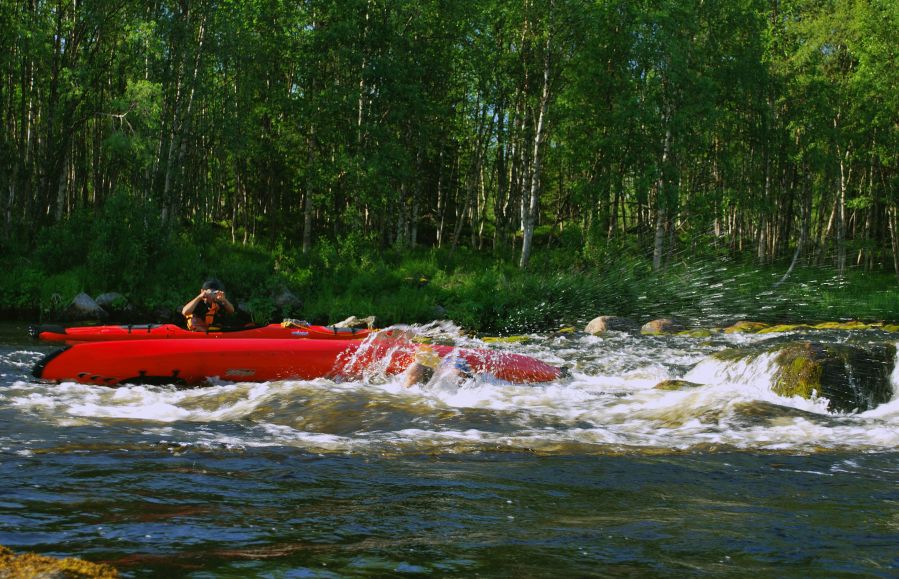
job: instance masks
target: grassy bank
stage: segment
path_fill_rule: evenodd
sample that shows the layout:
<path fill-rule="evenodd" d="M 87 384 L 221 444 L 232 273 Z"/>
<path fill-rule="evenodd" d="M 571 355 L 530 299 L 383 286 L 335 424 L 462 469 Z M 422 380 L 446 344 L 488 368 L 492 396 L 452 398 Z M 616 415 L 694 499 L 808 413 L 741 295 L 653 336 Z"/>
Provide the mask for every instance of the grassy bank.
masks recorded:
<path fill-rule="evenodd" d="M 57 321 L 74 296 L 83 291 L 94 297 L 105 292 L 120 292 L 136 309 L 130 321 L 163 321 L 194 295 L 207 275 L 223 279 L 231 297 L 244 305 L 248 317 L 258 322 L 297 316 L 319 324 L 354 316 L 376 315 L 381 325 L 449 319 L 470 331 L 506 334 L 554 329 L 567 325 L 581 327 L 596 315 L 623 315 L 642 321 L 661 316 L 676 316 L 694 324 L 717 325 L 740 319 L 781 322 L 851 319 L 899 321 L 899 293 L 892 275 L 851 270 L 841 279 L 830 268 L 798 268 L 778 286 L 787 264 L 765 268 L 719 257 L 675 260 L 662 272 L 652 272 L 648 259 L 618 247 L 602 247 L 589 252 L 577 249 L 578 245 L 538 250 L 528 271 L 517 269 L 514 255 L 500 256 L 463 250 L 431 249 L 381 252 L 361 238 L 349 236 L 340 245 L 321 240 L 310 254 L 234 244 L 215 228 L 159 236 L 152 222 L 136 228 L 133 223 L 146 223 L 146 216 L 135 213 L 120 219 L 84 220 L 50 232 L 35 251 L 8 254 L 0 260 L 5 273 L 0 282 L 0 309 L 4 317 L 40 321 Z M 279 310 L 274 298 L 286 288 L 302 299 L 303 306 Z"/>

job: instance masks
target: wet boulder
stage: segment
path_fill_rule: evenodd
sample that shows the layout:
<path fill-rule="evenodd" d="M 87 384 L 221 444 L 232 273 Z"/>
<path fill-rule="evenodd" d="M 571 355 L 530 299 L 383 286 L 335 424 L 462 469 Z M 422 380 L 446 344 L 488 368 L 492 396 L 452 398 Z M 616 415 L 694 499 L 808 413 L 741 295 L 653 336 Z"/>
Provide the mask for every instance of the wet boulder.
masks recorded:
<path fill-rule="evenodd" d="M 764 355 L 769 356 L 772 373 L 771 390 L 781 396 L 811 399 L 816 396 L 827 399 L 829 412 L 849 413 L 869 410 L 892 399 L 893 390 L 890 378 L 895 365 L 896 347 L 891 344 L 858 344 L 826 343 L 807 341 L 785 341 L 759 350 L 751 348 L 742 348 L 727 350 L 714 354 L 714 358 L 727 364 L 752 363 Z"/>
<path fill-rule="evenodd" d="M 830 411 L 848 412 L 869 410 L 892 399 L 893 392 L 890 376 L 895 363 L 896 347 L 888 344 L 863 346 L 840 344 L 823 344 L 812 342 L 797 342 L 783 346 L 776 355 L 775 362 L 778 367 L 773 391 L 786 396 L 798 395 L 809 399 L 814 391 L 829 400 L 828 407 Z"/>
<path fill-rule="evenodd" d="M 596 335 L 604 333 L 608 331 L 635 332 L 639 329 L 639 324 L 636 322 L 627 318 L 615 316 L 599 316 L 590 321 L 585 327 L 584 332 L 589 334 Z"/>
<path fill-rule="evenodd" d="M 63 316 L 68 321 L 106 320 L 109 317 L 108 312 L 99 305 L 87 293 L 81 293 L 76 296 L 65 310 Z"/>
<path fill-rule="evenodd" d="M 650 335 L 671 334 L 681 332 L 687 329 L 683 323 L 677 320 L 670 318 L 663 318 L 650 321 L 642 326 L 640 332 L 645 335 Z"/>

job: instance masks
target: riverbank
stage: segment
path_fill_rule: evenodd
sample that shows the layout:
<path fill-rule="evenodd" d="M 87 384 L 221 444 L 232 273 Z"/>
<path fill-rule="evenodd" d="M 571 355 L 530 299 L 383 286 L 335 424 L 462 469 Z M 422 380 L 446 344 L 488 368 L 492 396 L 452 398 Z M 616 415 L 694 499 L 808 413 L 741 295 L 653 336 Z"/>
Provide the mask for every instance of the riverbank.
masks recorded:
<path fill-rule="evenodd" d="M 719 258 L 678 260 L 659 272 L 652 271 L 650 261 L 625 254 L 590 259 L 563 249 L 540 252 L 526 271 L 518 268 L 513 259 L 476 253 L 462 248 L 453 251 L 437 249 L 383 253 L 355 248 L 323 249 L 311 256 L 284 255 L 257 247 L 236 246 L 218 241 L 209 250 L 207 259 L 189 249 L 127 277 L 105 275 L 84 265 L 66 269 L 52 261 L 34 261 L 6 257 L 0 264 L 8 274 L 0 282 L 0 315 L 1 319 L 35 322 L 67 321 L 66 310 L 76 295 L 84 292 L 93 297 L 114 292 L 122 297 L 108 308 L 110 323 L 180 322 L 179 310 L 208 274 L 225 281 L 229 295 L 239 304 L 245 321 L 267 322 L 291 317 L 325 325 L 352 316 L 377 316 L 379 325 L 449 319 L 471 332 L 502 334 L 553 330 L 563 326 L 581 327 L 598 315 L 620 315 L 646 320 L 675 316 L 695 326 L 722 326 L 744 318 L 769 323 L 817 323 L 833 321 L 899 322 L 899 298 L 894 277 L 887 273 L 850 270 L 842 278 L 827 267 L 797 267 L 785 278 L 786 264 L 761 268 L 751 263 Z"/>

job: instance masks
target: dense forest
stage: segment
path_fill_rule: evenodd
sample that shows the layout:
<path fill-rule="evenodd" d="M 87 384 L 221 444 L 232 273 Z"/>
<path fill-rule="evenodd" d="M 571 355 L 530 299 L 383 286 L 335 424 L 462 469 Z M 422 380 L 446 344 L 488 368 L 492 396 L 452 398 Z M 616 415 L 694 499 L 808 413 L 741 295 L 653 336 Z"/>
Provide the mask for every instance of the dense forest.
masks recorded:
<path fill-rule="evenodd" d="M 145 263 L 159 237 L 215 229 L 237 246 L 259 246 L 301 256 L 338 243 L 404 252 L 423 247 L 507 257 L 524 269 L 539 252 L 565 242 L 582 255 L 612 247 L 643 258 L 659 272 L 686 254 L 739 256 L 756 264 L 811 265 L 899 273 L 899 61 L 899 5 L 893 0 L 356 0 L 3 0 L 0 9 L 0 201 L 3 253 L 52 260 L 41 240 L 79 245 L 52 231 L 85 229 L 90 215 L 106 215 L 122 227 L 93 233 L 111 244 L 136 245 L 133 269 Z M 57 247 L 57 271 L 85 259 Z M 115 237 L 122 228 L 143 232 L 143 241 Z"/>

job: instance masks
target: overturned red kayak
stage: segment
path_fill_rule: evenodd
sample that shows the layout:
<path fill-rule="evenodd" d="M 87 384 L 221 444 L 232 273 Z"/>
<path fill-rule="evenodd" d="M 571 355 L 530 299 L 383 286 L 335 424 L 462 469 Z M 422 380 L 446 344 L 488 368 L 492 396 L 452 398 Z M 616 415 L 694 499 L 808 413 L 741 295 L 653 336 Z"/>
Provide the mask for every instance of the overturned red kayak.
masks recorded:
<path fill-rule="evenodd" d="M 205 340 L 159 340 L 88 342 L 70 345 L 48 355 L 35 366 L 32 374 L 41 379 L 113 386 L 126 383 L 196 385 L 214 377 L 228 381 L 257 382 L 291 379 L 340 378 L 356 377 L 373 368 L 387 375 L 398 375 L 413 362 L 416 344 L 391 339 L 359 340 L 291 340 L 262 338 L 257 339 Z M 562 375 L 561 369 L 524 355 L 493 351 L 435 346 L 434 350 L 442 357 L 453 356 L 466 360 L 473 373 L 488 373 L 502 380 L 521 383 L 554 381 Z"/>
<path fill-rule="evenodd" d="M 297 338 L 310 339 L 360 339 L 368 336 L 376 330 L 353 328 L 338 328 L 331 326 L 307 325 L 289 325 L 275 324 L 231 330 L 199 331 L 191 331 L 173 324 L 144 324 L 140 325 L 114 325 L 71 327 L 67 328 L 57 325 L 37 325 L 28 327 L 31 336 L 40 340 L 71 343 L 84 342 L 157 339 L 243 339 L 247 338 L 258 339 L 293 339 Z"/>

